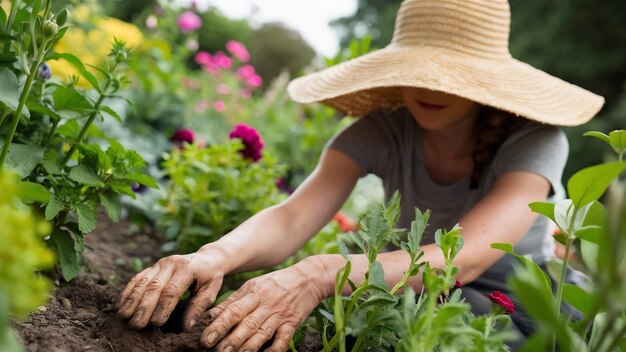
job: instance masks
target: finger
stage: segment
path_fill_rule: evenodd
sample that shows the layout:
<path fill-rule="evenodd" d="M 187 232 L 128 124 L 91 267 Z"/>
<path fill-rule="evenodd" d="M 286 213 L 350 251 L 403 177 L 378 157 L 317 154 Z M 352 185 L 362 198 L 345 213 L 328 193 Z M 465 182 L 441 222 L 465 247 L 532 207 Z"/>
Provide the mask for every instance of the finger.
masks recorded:
<path fill-rule="evenodd" d="M 159 271 L 158 264 L 145 270 L 134 278 L 135 282 L 133 286 L 128 285 L 124 293 L 124 300 L 120 299 L 120 303 L 121 307 L 118 311 L 118 316 L 124 319 L 130 318 L 132 316 L 139 305 L 144 295 L 146 287 L 151 279 Z"/>
<path fill-rule="evenodd" d="M 181 297 L 193 281 L 193 276 L 187 273 L 175 272 L 172 276 L 171 280 L 165 285 L 160 293 L 160 297 L 152 315 L 150 318 L 150 324 L 157 326 L 163 326 L 168 319 L 175 308 Z"/>
<path fill-rule="evenodd" d="M 141 301 L 131 319 L 129 322 L 129 326 L 134 329 L 141 329 L 147 326 L 154 310 L 158 302 L 164 286 L 171 280 L 174 269 L 174 266 L 166 266 L 156 274 L 148 283 L 145 289 L 145 292 Z"/>
<path fill-rule="evenodd" d="M 217 350 L 225 350 L 230 346 L 234 352 L 235 351 L 260 329 L 262 325 L 273 312 L 270 306 L 260 306 L 245 317 L 216 347 Z"/>
<path fill-rule="evenodd" d="M 212 282 L 208 285 L 202 286 L 191 300 L 186 310 L 183 320 L 185 329 L 189 329 L 194 326 L 200 317 L 207 309 L 210 306 L 214 303 L 221 286 L 221 280 Z"/>
<path fill-rule="evenodd" d="M 239 351 L 259 351 L 263 345 L 273 337 L 278 325 L 280 324 L 280 317 L 275 314 L 266 319 L 261 325 L 254 335 L 251 336 L 239 349 Z"/>
<path fill-rule="evenodd" d="M 244 318 L 258 307 L 259 303 L 259 297 L 255 294 L 249 294 L 233 302 L 226 307 L 205 330 L 203 333 L 203 340 L 207 347 L 212 347 L 219 341 L 225 337 L 231 328 L 241 322 Z"/>
<path fill-rule="evenodd" d="M 126 301 L 131 292 L 136 285 L 138 281 L 140 281 L 143 277 L 147 276 L 152 270 L 153 272 L 154 267 L 149 267 L 134 276 L 120 293 L 116 304 L 116 308 L 121 308 L 122 304 Z"/>
<path fill-rule="evenodd" d="M 274 337 L 274 341 L 272 345 L 265 352 L 283 352 L 289 350 L 289 344 L 296 331 L 296 327 L 288 324 L 283 324 L 285 325 L 280 326 L 276 332 Z"/>
<path fill-rule="evenodd" d="M 208 313 L 209 313 L 210 317 L 214 319 L 218 316 L 224 311 L 226 307 L 248 294 L 248 292 L 245 288 L 245 284 L 241 288 L 234 292 L 218 305 L 210 309 Z"/>

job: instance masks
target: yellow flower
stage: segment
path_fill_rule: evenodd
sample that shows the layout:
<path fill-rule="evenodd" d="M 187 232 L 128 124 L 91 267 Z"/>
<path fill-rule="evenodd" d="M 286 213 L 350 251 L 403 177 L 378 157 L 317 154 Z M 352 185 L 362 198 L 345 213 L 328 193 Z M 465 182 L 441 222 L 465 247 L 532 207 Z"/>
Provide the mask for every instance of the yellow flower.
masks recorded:
<path fill-rule="evenodd" d="M 141 48 L 143 41 L 143 34 L 136 26 L 114 18 L 90 16 L 90 10 L 84 6 L 79 6 L 73 12 L 73 20 L 79 23 L 90 21 L 93 28 L 86 31 L 79 27 L 71 27 L 66 34 L 56 45 L 54 51 L 61 53 L 69 53 L 79 58 L 91 73 L 98 75 L 100 73 L 87 65 L 100 66 L 105 65 L 114 39 L 123 40 L 129 48 L 135 51 Z M 62 59 L 49 62 L 53 75 L 68 82 L 73 76 L 80 76 L 78 71 L 66 61 Z M 76 86 L 87 88 L 92 88 L 84 78 L 80 78 Z"/>

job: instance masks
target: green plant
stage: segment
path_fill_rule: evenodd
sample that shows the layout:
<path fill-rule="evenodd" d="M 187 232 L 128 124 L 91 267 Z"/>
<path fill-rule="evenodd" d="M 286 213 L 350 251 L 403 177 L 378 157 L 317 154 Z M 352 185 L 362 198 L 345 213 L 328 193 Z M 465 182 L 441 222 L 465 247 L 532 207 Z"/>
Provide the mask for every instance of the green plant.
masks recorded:
<path fill-rule="evenodd" d="M 567 183 L 569 198 L 555 203 L 530 203 L 532 210 L 549 218 L 559 227 L 561 234 L 554 237 L 566 247 L 564 261 L 558 264 L 555 277 L 557 285 L 554 296 L 550 278 L 529 258 L 517 256 L 521 263 L 510 283 L 512 289 L 526 310 L 538 326 L 537 333 L 529 339 L 525 350 L 598 351 L 616 351 L 626 349 L 626 304 L 623 299 L 626 295 L 626 287 L 623 277 L 626 272 L 626 207 L 624 190 L 616 179 L 626 170 L 626 162 L 622 161 L 626 148 L 626 131 L 618 130 L 607 135 L 597 132 L 589 132 L 584 135 L 596 137 L 608 143 L 617 154 L 617 160 L 586 168 L 573 175 Z M 575 241 L 579 241 L 583 259 L 591 279 L 591 286 L 587 288 L 565 283 L 569 253 Z M 562 312 L 562 302 L 567 302 L 584 315 L 583 320 L 573 321 L 571 316 Z M 607 200 L 607 208 L 598 200 L 612 184 L 612 189 Z M 515 255 L 509 244 L 495 244 L 491 246 Z"/>
<path fill-rule="evenodd" d="M 349 348 L 353 351 L 384 350 L 413 351 L 507 351 L 503 343 L 509 336 L 505 330 L 510 321 L 503 309 L 493 309 L 490 315 L 476 317 L 471 313 L 469 305 L 461 299 L 461 288 L 453 289 L 458 268 L 452 263 L 464 244 L 458 226 L 450 231 L 437 230 L 436 235 L 436 244 L 443 251 L 446 262 L 446 269 L 431 268 L 429 263 L 419 261 L 423 255 L 419 245 L 429 218 L 429 212 L 422 213 L 416 208 L 416 217 L 409 232 L 393 228 L 399 217 L 399 196 L 397 192 L 387 205 L 380 204 L 363 215 L 356 232 L 349 237 L 368 258 L 369 267 L 364 280 L 357 286 L 348 279 L 351 269 L 351 262 L 345 242 L 339 241 L 339 248 L 346 261 L 346 266 L 336 274 L 335 296 L 323 302 L 312 314 L 315 320 L 314 328 L 322 332 L 323 351 L 345 351 Z M 389 244 L 407 236 L 399 246 L 410 255 L 410 263 L 401 280 L 391 290 L 386 284 L 382 264 L 376 260 L 379 251 Z M 408 279 L 422 273 L 423 290 L 417 299 L 414 291 L 407 283 Z M 346 284 L 350 285 L 353 294 L 345 298 L 342 293 Z M 348 336 L 352 336 L 352 344 L 348 343 Z M 404 295 L 397 294 L 404 289 Z"/>
<path fill-rule="evenodd" d="M 20 198 L 25 198 L 28 191 L 28 185 L 20 184 L 18 176 L 5 171 L 0 173 L 0 188 L 2 192 L 0 199 L 0 241 L 3 245 L 0 248 L 0 350 L 7 351 L 17 351 L 22 349 L 14 339 L 9 326 L 9 317 L 22 319 L 30 312 L 47 300 L 51 285 L 49 280 L 38 275 L 38 271 L 51 268 L 55 261 L 53 253 L 44 246 L 43 237 L 50 232 L 49 224 L 36 219 L 30 208 L 20 202 Z"/>
<path fill-rule="evenodd" d="M 282 168 L 271 155 L 265 153 L 260 161 L 254 162 L 242 155 L 242 151 L 245 147 L 238 138 L 221 144 L 215 144 L 205 148 L 198 145 L 185 144 L 182 148 L 173 151 L 165 157 L 163 165 L 165 173 L 170 179 L 162 204 L 165 210 L 160 225 L 165 228 L 166 238 L 173 244 L 167 249 L 188 252 L 194 251 L 206 243 L 214 241 L 226 234 L 255 213 L 282 200 L 285 196 L 276 188 L 276 183 L 282 172 Z"/>
<path fill-rule="evenodd" d="M 16 1 L 12 3 L 9 17 L 0 8 L 0 25 L 7 29 L 0 34 L 0 46 L 3 50 L 0 62 L 0 140 L 4 141 L 0 160 L 0 169 L 9 166 L 31 187 L 30 202 L 37 209 L 45 213 L 45 218 L 53 223 L 53 229 L 48 242 L 56 251 L 64 279 L 69 281 L 78 274 L 84 250 L 84 234 L 96 229 L 97 210 L 102 205 L 107 215 L 116 222 L 121 216 L 120 193 L 135 197 L 130 187 L 136 183 L 156 187 L 153 179 L 143 174 L 144 162 L 140 156 L 107 136 L 93 122 L 99 118 L 121 118 L 109 105 L 112 101 L 122 99 L 118 93 L 128 82 L 124 73 L 131 52 L 122 41 L 115 41 L 109 54 L 109 61 L 105 67 L 91 67 L 96 73 L 91 73 L 76 56 L 66 53 L 55 53 L 51 50 L 70 28 L 66 23 L 68 9 L 52 14 L 52 0 Z M 76 86 L 79 77 L 75 77 L 68 83 L 59 82 L 44 60 L 65 60 L 75 67 L 91 88 L 87 91 Z"/>

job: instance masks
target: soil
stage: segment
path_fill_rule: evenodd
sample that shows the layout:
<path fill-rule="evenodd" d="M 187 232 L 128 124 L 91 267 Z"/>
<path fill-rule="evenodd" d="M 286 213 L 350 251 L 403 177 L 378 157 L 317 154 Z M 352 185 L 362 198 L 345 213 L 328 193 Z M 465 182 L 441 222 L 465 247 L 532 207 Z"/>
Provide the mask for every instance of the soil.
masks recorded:
<path fill-rule="evenodd" d="M 162 256 L 160 249 L 163 242 L 159 235 L 150 229 L 139 230 L 127 221 L 115 224 L 102 218 L 97 230 L 86 236 L 86 243 L 94 250 L 84 255 L 87 266 L 81 275 L 70 283 L 57 283 L 48 304 L 41 307 L 24 322 L 13 324 L 14 329 L 27 350 L 32 352 L 99 351 L 115 352 L 166 351 L 204 351 L 199 343 L 202 330 L 208 323 L 208 319 L 200 322 L 190 331 L 183 331 L 181 327 L 181 314 L 175 314 L 182 310 L 178 308 L 165 326 L 161 328 L 149 327 L 140 331 L 131 330 L 126 323 L 115 316 L 114 301 L 125 284 L 137 271 L 137 262 L 141 261 L 145 268 Z M 319 350 L 319 344 L 314 337 L 308 336 L 298 350 L 302 352 Z"/>

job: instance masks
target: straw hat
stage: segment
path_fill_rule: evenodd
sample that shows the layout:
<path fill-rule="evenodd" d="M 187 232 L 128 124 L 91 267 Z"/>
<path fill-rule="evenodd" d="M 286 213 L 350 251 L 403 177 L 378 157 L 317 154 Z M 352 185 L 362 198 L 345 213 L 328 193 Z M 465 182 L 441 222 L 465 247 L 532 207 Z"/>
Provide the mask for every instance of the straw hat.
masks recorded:
<path fill-rule="evenodd" d="M 600 109 L 605 101 L 602 97 L 552 76 L 529 65 L 512 58 L 508 48 L 510 24 L 510 8 L 507 0 L 405 0 L 399 10 L 392 42 L 385 48 L 315 73 L 293 80 L 288 87 L 288 92 L 295 101 L 302 103 L 322 102 L 350 115 L 361 116 L 377 109 L 395 109 L 403 105 L 398 86 L 416 87 L 445 92 L 547 124 L 569 126 L 580 125 L 590 120 Z"/>

